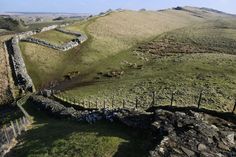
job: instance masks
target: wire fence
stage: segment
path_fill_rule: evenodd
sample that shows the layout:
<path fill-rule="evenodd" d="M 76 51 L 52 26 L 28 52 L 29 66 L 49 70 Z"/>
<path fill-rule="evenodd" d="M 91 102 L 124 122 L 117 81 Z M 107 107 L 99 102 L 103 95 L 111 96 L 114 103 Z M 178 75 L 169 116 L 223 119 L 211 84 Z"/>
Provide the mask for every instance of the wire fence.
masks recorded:
<path fill-rule="evenodd" d="M 0 156 L 4 156 L 14 145 L 16 142 L 16 140 L 15 139 L 24 132 L 27 131 L 28 127 L 32 124 L 32 118 L 22 106 L 26 101 L 28 99 L 29 95 L 27 95 L 18 100 L 17 102 L 17 106 L 21 111 L 24 115 L 23 117 L 10 121 L 10 123 L 5 124 L 2 126 L 0 126 Z"/>
<path fill-rule="evenodd" d="M 31 120 L 28 118 L 24 116 L 20 118 L 10 122 L 10 123 L 3 125 L 0 129 L 0 156 L 4 156 L 4 154 L 11 148 L 13 144 L 14 146 L 14 141 L 16 137 L 17 137 L 27 130 L 28 126 L 31 124 Z"/>
<path fill-rule="evenodd" d="M 61 101 L 76 107 L 79 106 L 85 109 L 89 109 L 116 108 L 128 108 L 143 109 L 147 108 L 161 105 L 170 106 L 182 106 L 179 104 L 186 104 L 185 106 L 194 106 L 198 108 L 200 108 L 209 105 L 207 101 L 203 91 L 199 92 L 199 94 L 192 95 L 188 95 L 188 97 L 191 97 L 189 104 L 184 103 L 186 102 L 181 102 L 186 95 L 184 95 L 176 94 L 175 92 L 171 92 L 168 97 L 162 98 L 164 97 L 160 97 L 156 94 L 158 93 L 154 91 L 149 94 L 149 99 L 144 100 L 138 97 L 135 98 L 131 100 L 132 99 L 125 98 L 121 99 L 109 98 L 101 100 L 102 99 L 92 100 L 82 100 L 78 101 L 78 99 L 72 97 L 66 96 L 61 93 L 53 94 L 54 98 L 55 98 Z M 232 104 L 230 108 L 230 112 L 235 113 L 236 111 L 236 99 Z"/>

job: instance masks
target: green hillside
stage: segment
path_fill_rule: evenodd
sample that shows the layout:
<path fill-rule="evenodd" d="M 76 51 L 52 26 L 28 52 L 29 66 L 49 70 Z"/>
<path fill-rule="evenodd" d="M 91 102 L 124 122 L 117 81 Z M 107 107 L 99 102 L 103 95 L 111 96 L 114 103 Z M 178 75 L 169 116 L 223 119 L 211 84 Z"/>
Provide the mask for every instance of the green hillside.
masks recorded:
<path fill-rule="evenodd" d="M 168 104 L 171 91 L 176 91 L 176 104 L 183 105 L 196 104 L 197 98 L 201 90 L 205 91 L 204 103 L 206 107 L 222 110 L 228 110 L 232 107 L 235 90 L 234 84 L 236 79 L 235 62 L 235 17 L 209 10 L 189 7 L 172 9 L 157 12 L 145 11 L 138 12 L 134 11 L 113 12 L 103 17 L 95 17 L 87 21 L 79 22 L 66 28 L 69 30 L 85 32 L 89 37 L 88 41 L 80 47 L 77 47 L 65 53 L 61 53 L 55 50 L 29 43 L 22 42 L 21 46 L 26 64 L 29 72 L 37 88 L 45 87 L 48 83 L 63 80 L 65 76 L 75 72 L 80 75 L 75 75 L 73 79 L 65 81 L 55 88 L 67 91 L 63 94 L 79 100 L 86 99 L 91 100 L 107 98 L 111 98 L 115 95 L 120 100 L 126 97 L 134 99 L 137 95 L 141 101 L 146 102 L 150 101 L 150 96 L 149 92 L 156 90 L 161 104 Z M 120 72 L 124 73 L 122 76 L 114 77 L 108 75 L 114 72 Z"/>

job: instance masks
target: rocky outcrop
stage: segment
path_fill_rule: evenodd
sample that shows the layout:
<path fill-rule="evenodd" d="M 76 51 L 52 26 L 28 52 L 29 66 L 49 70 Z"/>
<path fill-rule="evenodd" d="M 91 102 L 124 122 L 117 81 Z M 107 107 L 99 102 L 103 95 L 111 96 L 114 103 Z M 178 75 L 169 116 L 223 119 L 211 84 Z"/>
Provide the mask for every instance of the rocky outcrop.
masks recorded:
<path fill-rule="evenodd" d="M 8 43 L 8 49 L 9 47 L 11 54 L 10 52 L 10 56 L 12 63 L 12 64 L 14 71 L 16 81 L 21 90 L 33 92 L 34 88 L 34 86 L 32 80 L 28 74 L 26 68 L 24 61 L 21 54 L 22 54 L 20 48 L 18 44 L 19 40 L 17 37 L 13 37 L 10 42 L 11 44 L 9 45 Z"/>

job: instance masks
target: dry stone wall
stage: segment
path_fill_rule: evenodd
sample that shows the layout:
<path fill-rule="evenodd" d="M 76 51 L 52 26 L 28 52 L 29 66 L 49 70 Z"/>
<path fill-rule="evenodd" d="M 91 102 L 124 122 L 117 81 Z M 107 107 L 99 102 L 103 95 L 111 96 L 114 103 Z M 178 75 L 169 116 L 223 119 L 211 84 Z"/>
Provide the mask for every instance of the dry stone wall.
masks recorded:
<path fill-rule="evenodd" d="M 77 38 L 73 39 L 74 40 L 68 42 L 61 45 L 56 45 L 44 40 L 31 37 L 23 38 L 20 40 L 22 41 L 34 43 L 39 45 L 46 46 L 46 47 L 61 51 L 67 51 L 73 48 L 86 41 L 88 38 L 87 36 L 79 32 L 75 32 L 67 30 L 61 28 L 57 28 L 56 30 L 63 33 L 77 36 Z"/>
<path fill-rule="evenodd" d="M 42 28 L 40 32 L 43 32 L 48 31 L 54 29 L 58 27 L 58 25 L 50 25 L 52 26 L 44 27 Z"/>
<path fill-rule="evenodd" d="M 22 55 L 21 50 L 18 44 L 19 40 L 17 37 L 13 37 L 11 40 L 11 45 L 12 53 L 10 55 L 12 62 L 17 83 L 22 90 L 27 91 L 33 92 L 34 88 L 34 86 L 31 78 L 28 74 L 26 68 Z"/>
<path fill-rule="evenodd" d="M 86 35 L 79 32 L 69 31 L 71 30 L 66 30 L 61 28 L 57 28 L 56 30 L 63 33 L 71 35 L 73 35 L 77 36 L 76 40 L 77 38 L 80 43 L 81 43 L 85 42 L 88 38 Z"/>
<path fill-rule="evenodd" d="M 90 111 L 86 111 L 76 110 L 72 107 L 67 107 L 53 100 L 40 96 L 35 95 L 30 97 L 29 101 L 31 101 L 34 107 L 49 114 L 58 118 L 67 118 L 79 121 L 85 121 L 92 123 L 102 119 L 108 120 L 112 122 L 117 121 L 125 124 L 125 125 L 139 129 L 149 130 L 153 137 L 152 141 L 153 145 L 149 153 L 149 157 L 165 157 L 170 156 L 181 157 L 185 156 L 198 157 L 200 156 L 205 157 L 232 157 L 236 155 L 236 144 L 235 140 L 236 132 L 236 125 L 235 121 L 231 122 L 220 118 L 214 115 L 203 112 L 184 109 L 163 109 L 157 108 L 154 112 L 150 113 L 143 111 L 123 109 L 106 109 Z"/>
<path fill-rule="evenodd" d="M 28 31 L 16 34 L 15 37 L 20 40 L 21 40 L 28 37 L 36 34 L 42 32 L 48 31 L 54 29 L 58 27 L 58 25 L 51 25 L 53 26 L 44 27 L 41 29 L 30 31 Z"/>
<path fill-rule="evenodd" d="M 92 110 L 77 110 L 72 107 L 67 107 L 58 102 L 48 98 L 42 97 L 44 96 L 34 95 L 29 98 L 29 101 L 39 110 L 43 111 L 52 116 L 59 118 L 64 118 L 71 119 L 77 121 L 84 121 L 90 123 L 95 123 L 96 121 L 103 120 L 115 121 L 119 121 L 131 127 L 146 129 L 150 126 L 150 122 L 152 118 L 152 115 L 147 113 L 143 111 L 124 109 L 110 109 Z"/>
<path fill-rule="evenodd" d="M 79 42 L 77 41 L 71 41 L 66 43 L 62 45 L 56 45 L 48 42 L 44 40 L 31 37 L 27 37 L 29 38 L 22 39 L 21 41 L 29 42 L 44 46 L 46 46 L 46 47 L 61 51 L 66 51 L 79 45 Z"/>
<path fill-rule="evenodd" d="M 19 41 L 24 41 L 34 43 L 54 49 L 61 51 L 67 51 L 77 46 L 81 43 L 87 40 L 87 36 L 82 34 L 78 32 L 74 32 L 63 30 L 62 27 L 64 27 L 68 25 L 69 24 L 63 24 L 65 25 L 61 25 L 59 30 L 58 31 L 69 34 L 72 34 L 78 36 L 77 38 L 73 40 L 62 45 L 55 45 L 46 41 L 39 39 L 38 39 L 31 37 L 31 36 L 41 32 L 49 31 L 50 30 L 55 29 L 60 26 L 57 25 L 54 25 L 46 27 L 43 28 L 39 30 L 29 31 L 21 33 L 16 34 L 9 42 L 8 47 L 8 51 L 10 51 L 10 57 L 14 71 L 15 78 L 17 83 L 22 90 L 24 91 L 28 91 L 33 92 L 34 90 L 34 86 L 32 80 L 27 72 L 27 71 L 22 55 L 19 45 Z"/>
<path fill-rule="evenodd" d="M 10 59 L 12 63 L 12 66 L 14 70 L 14 74 L 16 82 L 17 83 L 21 90 L 26 91 L 32 92 L 34 91 L 34 87 L 33 82 L 27 71 L 22 55 L 21 50 L 19 46 L 19 41 L 24 40 L 25 40 L 31 36 L 37 34 L 37 33 L 46 31 L 54 29 L 58 27 L 58 25 L 53 25 L 51 26 L 45 27 L 39 30 L 29 31 L 21 33 L 16 34 L 9 42 L 7 42 Z M 74 46 L 73 43 L 69 43 Z M 48 45 L 51 46 L 53 45 Z M 46 42 L 45 44 L 47 44 Z M 42 44 L 42 41 L 41 42 Z"/>

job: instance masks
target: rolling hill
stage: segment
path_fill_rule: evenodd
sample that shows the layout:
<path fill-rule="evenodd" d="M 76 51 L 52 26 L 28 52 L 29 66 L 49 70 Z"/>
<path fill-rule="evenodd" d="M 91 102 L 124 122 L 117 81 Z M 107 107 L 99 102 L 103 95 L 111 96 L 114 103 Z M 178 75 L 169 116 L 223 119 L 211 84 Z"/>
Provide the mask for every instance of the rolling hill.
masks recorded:
<path fill-rule="evenodd" d="M 149 96 L 142 98 L 143 93 L 147 93 L 153 90 L 157 90 L 159 94 L 160 103 L 164 104 L 168 103 L 170 94 L 173 90 L 180 94 L 176 99 L 176 103 L 180 104 L 195 104 L 200 90 L 206 90 L 205 97 L 205 105 L 220 110 L 228 110 L 231 106 L 233 99 L 235 88 L 235 55 L 235 16 L 202 8 L 186 7 L 179 7 L 177 8 L 158 11 L 124 11 L 112 12 L 104 16 L 100 16 L 66 27 L 66 29 L 74 31 L 80 31 L 89 35 L 89 40 L 81 46 L 64 53 L 30 43 L 22 42 L 21 47 L 28 70 L 37 88 L 46 87 L 48 84 L 63 80 L 70 73 L 75 72 L 79 74 L 70 80 L 66 80 L 54 88 L 66 91 L 64 95 L 79 99 L 93 99 L 117 96 L 119 100 L 127 96 L 133 98 L 137 96 L 143 101 L 150 101 Z M 116 71 L 124 71 L 124 75 L 120 77 L 110 77 L 109 74 Z M 142 66 L 141 70 L 137 68 L 137 65 Z M 47 38 L 47 33 L 43 35 Z"/>

